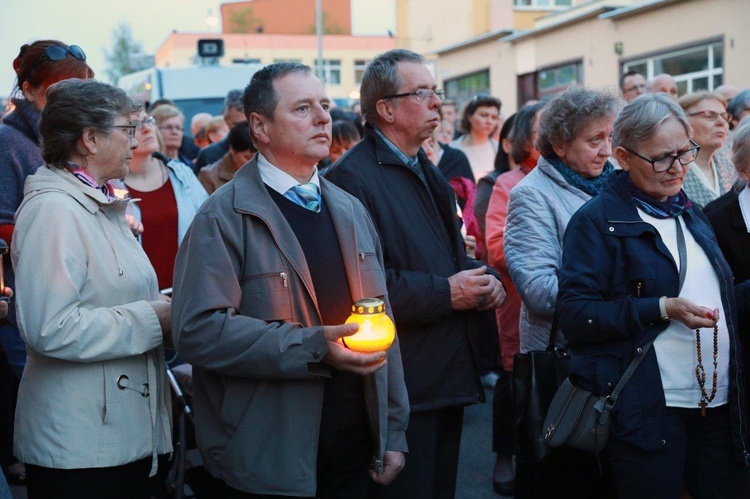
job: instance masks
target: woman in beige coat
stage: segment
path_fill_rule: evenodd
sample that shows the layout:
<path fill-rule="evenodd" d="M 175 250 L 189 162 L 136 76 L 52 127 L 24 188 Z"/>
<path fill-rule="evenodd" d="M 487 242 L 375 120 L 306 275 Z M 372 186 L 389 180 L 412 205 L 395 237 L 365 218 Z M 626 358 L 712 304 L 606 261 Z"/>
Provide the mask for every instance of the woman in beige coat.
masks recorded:
<path fill-rule="evenodd" d="M 15 455 L 27 464 L 28 498 L 74 497 L 79 498 L 149 498 L 148 477 L 156 472 L 157 456 L 171 452 L 171 434 L 168 385 L 166 381 L 162 344 L 170 337 L 171 304 L 159 299 L 155 272 L 132 233 L 125 216 L 127 201 L 116 199 L 110 181 L 126 176 L 132 152 L 137 146 L 131 121 L 134 104 L 122 91 L 99 81 L 70 79 L 50 87 L 40 125 L 45 163 L 26 183 L 23 201 L 17 215 L 11 255 L 15 269 L 18 323 L 27 348 L 27 363 L 20 385 L 15 425 Z"/>

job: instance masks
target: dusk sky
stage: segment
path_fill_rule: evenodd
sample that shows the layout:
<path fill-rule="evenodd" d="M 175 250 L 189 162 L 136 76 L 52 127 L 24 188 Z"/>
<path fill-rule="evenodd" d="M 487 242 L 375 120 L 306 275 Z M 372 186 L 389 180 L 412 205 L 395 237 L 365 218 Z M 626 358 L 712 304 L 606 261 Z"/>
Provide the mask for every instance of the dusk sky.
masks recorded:
<path fill-rule="evenodd" d="M 39 39 L 57 39 L 67 44 L 75 44 L 81 46 L 87 55 L 87 60 L 99 79 L 106 81 L 104 50 L 111 47 L 113 31 L 120 22 L 126 22 L 131 26 L 134 39 L 141 42 L 145 52 L 153 54 L 171 31 L 218 33 L 221 27 L 210 27 L 205 23 L 210 11 L 218 17 L 220 2 L 213 0 L 132 0 L 124 1 L 102 0 L 69 0 L 62 2 L 47 0 L 0 0 L 3 23 L 0 39 L 0 96 L 9 97 L 15 82 L 15 75 L 12 68 L 12 62 L 23 44 Z M 395 31 L 395 0 L 352 0 L 354 34 L 385 34 L 388 29 Z"/>

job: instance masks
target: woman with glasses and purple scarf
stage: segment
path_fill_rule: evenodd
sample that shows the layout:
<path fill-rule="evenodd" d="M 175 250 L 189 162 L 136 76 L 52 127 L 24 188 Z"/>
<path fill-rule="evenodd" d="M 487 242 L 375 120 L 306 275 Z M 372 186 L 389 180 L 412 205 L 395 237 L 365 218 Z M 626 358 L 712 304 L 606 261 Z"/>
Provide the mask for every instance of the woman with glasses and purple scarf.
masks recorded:
<path fill-rule="evenodd" d="M 694 131 L 687 113 L 664 93 L 648 93 L 628 103 L 614 121 L 614 155 L 622 169 L 608 177 L 598 196 L 579 209 L 569 222 L 564 238 L 557 307 L 559 322 L 570 346 L 570 381 L 599 396 L 609 396 L 635 357 L 643 358 L 620 393 L 610 417 L 610 436 L 600 457 L 607 457 L 619 498 L 680 498 L 685 487 L 693 498 L 746 498 L 750 487 L 750 442 L 748 438 L 747 409 L 738 332 L 748 326 L 746 305 L 750 296 L 750 283 L 736 285 L 706 217 L 683 190 L 683 183 L 701 149 L 691 138 Z"/>
<path fill-rule="evenodd" d="M 13 110 L 4 116 L 0 125 L 0 215 L 0 237 L 11 246 L 14 230 L 14 215 L 22 200 L 25 179 L 44 163 L 40 151 L 39 120 L 46 101 L 46 91 L 49 86 L 59 81 L 70 78 L 92 78 L 95 74 L 86 63 L 86 56 L 82 49 L 75 45 L 68 45 L 56 40 L 40 40 L 22 46 L 13 63 L 16 79 L 16 84 L 11 95 Z M 2 398 L 0 402 L 0 420 L 12 422 L 17 386 L 26 361 L 26 353 L 17 328 L 15 306 L 11 303 L 7 318 L 0 320 L 0 379 Z M 13 434 L 12 427 L 0 428 L 0 464 L 11 482 L 23 482 L 25 478 L 23 464 L 15 461 L 11 452 Z M 7 285 L 14 288 L 14 273 L 9 257 L 3 263 Z"/>
<path fill-rule="evenodd" d="M 171 453 L 170 391 L 164 361 L 164 345 L 171 343 L 171 304 L 159 295 L 156 274 L 139 242 L 134 238 L 125 215 L 128 200 L 117 197 L 111 181 L 125 177 L 134 151 L 138 146 L 132 115 L 138 107 L 121 89 L 93 80 L 68 79 L 50 87 L 39 127 L 45 164 L 25 182 L 24 198 L 18 210 L 11 255 L 16 272 L 16 294 L 18 326 L 29 353 L 19 388 L 13 451 L 26 465 L 29 499 L 76 498 L 149 499 L 151 491 L 149 477 L 157 474 L 158 457 Z"/>

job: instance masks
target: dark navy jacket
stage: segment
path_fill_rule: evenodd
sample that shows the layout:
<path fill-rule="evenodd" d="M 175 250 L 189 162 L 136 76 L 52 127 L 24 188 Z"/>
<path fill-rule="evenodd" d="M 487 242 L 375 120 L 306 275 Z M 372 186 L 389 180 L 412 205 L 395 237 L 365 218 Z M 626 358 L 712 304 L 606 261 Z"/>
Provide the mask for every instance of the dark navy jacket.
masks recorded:
<path fill-rule="evenodd" d="M 453 190 L 440 172 L 420 149 L 418 156 L 423 179 L 403 163 L 381 138 L 368 125 L 364 138 L 344 155 L 326 171 L 325 178 L 357 197 L 368 210 L 379 234 L 383 250 L 387 285 L 401 347 L 405 378 L 412 412 L 423 412 L 484 401 L 484 393 L 479 380 L 478 359 L 481 314 L 476 312 L 452 310 L 448 277 L 460 271 L 477 267 L 482 264 L 467 258 L 459 227 Z"/>
<path fill-rule="evenodd" d="M 641 219 L 623 183 L 621 171 L 610 176 L 599 195 L 588 202 L 573 216 L 564 235 L 563 257 L 557 306 L 559 321 L 571 348 L 571 378 L 574 383 L 598 394 L 610 393 L 635 355 L 641 355 L 644 344 L 666 329 L 670 322 L 662 321 L 658 301 L 661 296 L 678 297 L 679 279 L 677 265 L 655 228 Z M 682 215 L 687 228 L 711 261 L 719 280 L 723 309 L 730 337 L 729 402 L 736 459 L 745 466 L 750 465 L 746 399 L 742 374 L 741 348 L 738 339 L 738 307 L 744 318 L 745 303 L 750 304 L 750 288 L 744 284 L 733 287 L 732 274 L 718 247 L 714 234 L 703 213 L 693 206 Z M 670 443 L 664 440 L 666 406 L 656 354 L 652 348 L 622 392 L 613 412 L 612 435 L 645 450 L 657 450 Z"/>

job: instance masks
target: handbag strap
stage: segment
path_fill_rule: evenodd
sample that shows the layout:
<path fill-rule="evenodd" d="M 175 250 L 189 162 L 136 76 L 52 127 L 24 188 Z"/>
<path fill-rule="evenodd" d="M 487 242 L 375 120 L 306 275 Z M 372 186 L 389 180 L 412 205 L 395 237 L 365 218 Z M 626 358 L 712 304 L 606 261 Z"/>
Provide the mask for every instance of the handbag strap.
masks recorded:
<path fill-rule="evenodd" d="M 687 268 L 687 259 L 685 239 L 683 229 L 678 217 L 675 217 L 679 260 L 679 291 L 681 291 L 684 284 Z"/>

